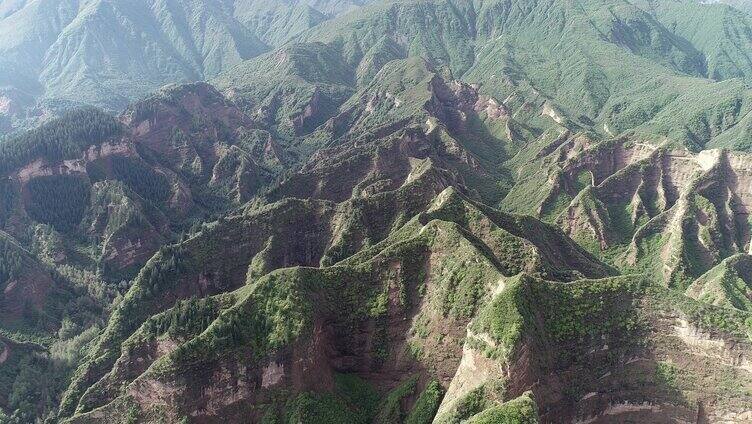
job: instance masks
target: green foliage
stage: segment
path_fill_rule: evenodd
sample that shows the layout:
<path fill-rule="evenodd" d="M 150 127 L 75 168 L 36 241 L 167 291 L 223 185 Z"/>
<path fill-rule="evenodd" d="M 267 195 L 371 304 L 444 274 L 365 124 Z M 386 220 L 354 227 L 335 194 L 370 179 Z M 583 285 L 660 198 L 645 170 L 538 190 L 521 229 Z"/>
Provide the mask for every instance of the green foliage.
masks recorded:
<path fill-rule="evenodd" d="M 262 422 L 267 423 L 283 422 L 292 424 L 305 423 L 317 424 L 324 423 L 370 424 L 379 419 L 374 417 L 383 403 L 378 393 L 370 384 L 353 374 L 335 374 L 335 385 L 333 393 L 303 393 L 291 399 L 284 405 L 284 409 L 281 414 L 272 408 L 265 414 Z M 280 415 L 283 419 L 279 420 Z"/>
<path fill-rule="evenodd" d="M 661 260 L 660 253 L 666 242 L 663 234 L 659 232 L 652 232 L 652 228 L 650 233 L 641 234 L 636 238 L 638 249 L 637 262 L 634 267 L 630 267 L 628 271 L 639 273 L 653 274 L 663 266 L 663 261 Z"/>
<path fill-rule="evenodd" d="M 661 308 L 668 308 L 678 311 L 692 324 L 702 329 L 710 331 L 721 331 L 729 335 L 752 341 L 752 313 L 731 308 L 724 308 L 697 301 L 686 296 L 681 292 L 664 287 L 650 286 L 648 291 L 652 304 Z"/>
<path fill-rule="evenodd" d="M 286 405 L 286 423 L 293 424 L 317 424 L 321 423 L 342 424 L 365 424 L 366 422 L 352 412 L 349 408 L 333 395 L 327 394 L 305 393 L 300 395 Z"/>
<path fill-rule="evenodd" d="M 0 235 L 0 288 L 3 288 L 5 284 L 8 280 L 18 278 L 25 270 L 24 255 L 23 255 L 19 246 L 9 237 Z M 3 292 L 0 290 L 0 301 L 2 298 Z"/>
<path fill-rule="evenodd" d="M 561 344 L 585 344 L 600 341 L 602 337 L 611 337 L 621 341 L 636 340 L 642 326 L 637 310 L 637 303 L 646 290 L 647 282 L 639 278 L 618 277 L 600 280 L 584 280 L 568 284 L 552 283 L 526 278 L 509 281 L 506 288 L 487 306 L 479 313 L 471 328 L 476 333 L 488 333 L 496 343 L 497 347 L 482 346 L 486 355 L 495 358 L 507 359 L 524 337 L 534 341 L 552 339 Z"/>
<path fill-rule="evenodd" d="M 378 408 L 378 411 L 373 421 L 373 424 L 395 424 L 402 423 L 406 416 L 406 411 L 403 410 L 402 405 L 403 399 L 414 394 L 418 380 L 418 376 L 413 376 L 402 382 L 402 383 L 387 394 L 381 402 Z"/>
<path fill-rule="evenodd" d="M 156 171 L 151 167 L 141 161 L 119 156 L 114 156 L 111 158 L 112 164 L 112 169 L 115 177 L 123 182 L 132 190 L 145 198 L 158 203 L 166 200 L 169 196 L 171 192 L 170 183 L 165 175 Z"/>
<path fill-rule="evenodd" d="M 412 410 L 404 422 L 404 424 L 431 424 L 441 403 L 444 394 L 444 390 L 436 380 L 432 380 L 418 398 Z"/>
<path fill-rule="evenodd" d="M 752 262 L 749 255 L 735 255 L 726 259 L 696 280 L 687 290 L 688 295 L 703 302 L 719 306 L 731 307 L 748 312 L 752 312 Z"/>
<path fill-rule="evenodd" d="M 49 353 L 36 350 L 32 347 L 21 345 L 13 346 L 9 359 L 0 366 L 0 386 L 9 388 L 6 393 L 0 393 L 0 399 L 12 414 L 4 422 L 0 417 L 0 423 L 17 424 L 34 422 L 35 418 L 40 416 L 53 415 L 57 408 L 60 396 L 70 380 L 71 372 L 85 354 L 89 344 L 99 330 L 93 327 L 67 340 L 62 340 L 53 345 Z M 0 352 L 3 347 L 0 341 Z"/>
<path fill-rule="evenodd" d="M 455 402 L 450 411 L 437 418 L 437 424 L 458 424 L 466 421 L 473 416 L 481 412 L 489 406 L 489 402 L 486 398 L 486 387 L 483 385 L 470 391 Z"/>
<path fill-rule="evenodd" d="M 0 178 L 0 228 L 4 227 L 12 212 L 16 204 L 18 197 L 15 185 L 13 183 L 10 179 L 4 179 Z"/>
<path fill-rule="evenodd" d="M 92 145 L 101 143 L 119 135 L 122 131 L 121 124 L 110 115 L 93 108 L 86 108 L 65 113 L 62 117 L 43 125 L 38 128 L 14 137 L 0 143 L 0 173 L 6 173 L 36 159 L 41 158 L 51 161 L 59 161 L 65 159 L 73 159 L 79 157 L 84 150 Z"/>
<path fill-rule="evenodd" d="M 19 365 L 19 372 L 10 388 L 8 399 L 10 410 L 19 411 L 21 416 L 25 417 L 31 422 L 36 413 L 37 406 L 34 400 L 40 399 L 44 396 L 49 396 L 44 387 L 40 386 L 38 382 L 49 377 L 43 374 L 44 368 L 43 361 L 33 357 L 25 357 Z"/>
<path fill-rule="evenodd" d="M 474 332 L 488 332 L 500 345 L 495 352 L 486 352 L 493 356 L 500 355 L 505 358 L 509 355 L 522 339 L 526 317 L 522 314 L 526 313 L 525 306 L 529 300 L 525 280 L 516 279 L 506 282 L 506 288 L 493 299 L 491 303 L 480 311 L 472 326 Z"/>
<path fill-rule="evenodd" d="M 346 402 L 351 411 L 355 411 L 358 420 L 362 422 L 370 422 L 377 410 L 379 403 L 380 397 L 378 393 L 370 384 L 354 374 L 335 374 L 335 385 L 336 391 L 342 400 Z"/>
<path fill-rule="evenodd" d="M 353 92 L 352 88 L 353 78 L 352 72 L 342 60 L 339 51 L 326 45 L 318 43 L 304 44 L 293 43 L 284 47 L 282 55 L 272 54 L 263 55 L 253 61 L 249 61 L 220 76 L 216 82 L 219 87 L 231 87 L 239 93 L 241 104 L 249 110 L 264 110 L 262 117 L 270 124 L 277 125 L 281 136 L 288 138 L 309 133 L 326 121 Z M 316 109 L 307 109 L 312 102 L 316 105 Z M 276 69 L 272 75 L 268 71 L 270 66 Z"/>
<path fill-rule="evenodd" d="M 538 412 L 536 403 L 532 398 L 532 394 L 528 392 L 520 397 L 505 403 L 499 406 L 489 408 L 471 418 L 467 423 L 470 424 L 538 424 Z"/>
<path fill-rule="evenodd" d="M 604 334 L 616 333 L 623 339 L 634 338 L 634 332 L 640 329 L 639 318 L 636 313 L 636 299 L 644 293 L 646 284 L 643 279 L 619 278 L 577 282 L 567 285 L 544 283 L 532 283 L 530 287 L 538 307 L 544 318 L 546 331 L 557 340 L 561 342 L 575 340 L 595 340 Z"/>
<path fill-rule="evenodd" d="M 633 235 L 635 230 L 631 217 L 632 213 L 631 205 L 627 204 L 616 204 L 607 206 L 609 219 L 613 233 L 617 236 L 616 243 L 628 243 Z"/>
<path fill-rule="evenodd" d="M 121 351 L 122 343 L 148 319 L 148 331 L 187 340 L 151 368 L 154 378 L 170 377 L 236 355 L 258 361 L 301 340 L 319 315 L 343 334 L 368 325 L 373 337 L 368 353 L 377 365 L 395 353 L 387 330 L 393 314 L 407 313 L 415 307 L 414 288 L 422 287 L 418 301 L 456 323 L 476 319 L 470 330 L 487 333 L 499 348 L 485 353 L 504 360 L 525 339 L 575 348 L 613 337 L 620 347 L 639 337 L 638 308 L 645 286 L 631 279 L 575 282 L 569 285 L 526 279 L 512 280 L 500 294 L 491 294 L 502 278 L 533 269 L 548 278 L 570 281 L 581 272 L 607 276 L 608 271 L 556 230 L 532 219 L 450 208 L 422 215 L 412 223 L 427 232 L 371 247 L 418 212 L 396 203 L 381 204 L 368 191 L 413 183 L 379 180 L 381 173 L 416 176 L 406 164 L 392 171 L 389 156 L 370 155 L 356 149 L 400 127 L 412 130 L 395 134 L 400 155 L 424 159 L 420 169 L 433 172 L 427 194 L 452 183 L 490 203 L 498 203 L 515 181 L 526 180 L 506 198 L 520 208 L 543 203 L 542 216 L 553 221 L 571 201 L 570 194 L 551 185 L 557 175 L 522 167 L 510 172 L 506 164 L 521 149 L 548 129 L 593 131 L 597 136 L 634 130 L 641 134 L 666 136 L 693 149 L 744 138 L 744 117 L 749 110 L 749 91 L 738 82 L 706 81 L 699 50 L 671 33 L 669 20 L 660 21 L 634 4 L 624 2 L 506 1 L 436 1 L 387 2 L 306 33 L 279 51 L 245 62 L 219 80 L 229 94 L 274 139 L 283 138 L 304 158 L 322 145 L 333 148 L 299 173 L 290 172 L 290 191 L 265 192 L 268 198 L 327 196 L 337 187 L 335 202 L 348 199 L 351 175 L 367 169 L 370 175 L 354 189 L 357 202 L 374 204 L 372 211 L 337 209 L 344 222 L 323 222 L 317 230 L 302 229 L 287 240 L 305 233 L 307 265 L 314 265 L 320 252 L 306 238 L 315 231 L 315 243 L 330 246 L 323 269 L 286 269 L 261 277 L 275 267 L 299 264 L 290 243 L 273 242 L 278 234 L 263 226 L 229 227 L 229 231 L 261 233 L 268 249 L 256 257 L 251 278 L 230 308 L 218 308 L 209 300 L 174 301 L 197 291 L 197 284 L 216 278 L 207 290 L 229 290 L 229 277 L 248 264 L 223 262 L 237 253 L 231 237 L 200 238 L 192 252 L 165 249 L 144 268 L 120 305 L 63 408 L 69 416 L 82 392 L 107 373 Z M 442 395 L 432 382 L 408 416 L 402 401 L 414 395 L 416 382 L 404 382 L 375 408 L 373 392 L 352 377 L 337 377 L 338 394 L 306 394 L 291 401 L 286 419 L 298 422 L 389 422 L 428 422 Z M 134 191 L 157 204 L 167 199 L 171 182 L 143 162 L 113 158 L 113 173 Z M 440 79 L 447 72 L 480 85 L 482 92 L 503 100 L 511 113 L 496 122 L 472 111 L 476 98 L 454 100 L 451 86 Z M 495 406 L 474 419 L 481 423 L 531 419 L 525 403 Z M 623 244 L 635 230 L 627 205 L 608 206 L 609 222 Z M 664 240 L 658 235 L 637 239 L 642 254 L 638 269 L 659 270 L 657 252 Z M 58 206 L 30 208 L 31 216 L 61 211 L 65 216 L 38 218 L 62 230 L 77 226 L 76 214 Z M 194 115 L 183 121 L 195 133 L 216 131 L 220 139 L 232 135 L 211 116 Z M 134 108 L 126 118 L 156 120 L 177 104 L 167 97 L 164 109 L 153 102 Z M 699 321 L 720 328 L 737 328 L 739 317 L 695 309 Z M 215 171 L 230 174 L 253 161 L 241 155 L 223 156 Z M 463 420 L 482 412 L 490 401 L 481 395 L 461 401 Z M 719 80 L 735 74 L 733 54 L 727 63 L 716 54 L 712 72 Z M 205 148 L 190 135 L 175 132 L 169 144 Z M 217 188 L 216 198 L 202 193 L 193 199 L 220 199 L 235 190 L 230 179 Z M 344 172 L 325 159 L 337 151 L 348 158 Z M 574 189 L 581 189 L 590 183 L 583 172 L 575 176 Z M 552 120 L 539 112 L 543 103 L 561 116 Z M 259 149 L 262 138 L 243 140 L 243 148 Z M 196 75 L 210 75 L 223 64 L 213 63 Z M 196 176 L 208 177 L 208 170 L 190 164 Z M 420 126 L 428 119 L 436 131 L 427 135 Z M 426 338 L 430 328 L 422 322 L 415 333 Z M 217 60 L 235 61 L 217 49 Z M 384 265 L 399 262 L 399 272 Z M 288 27 L 272 25 L 271 34 Z M 45 195 L 32 199 L 41 204 Z"/>
<path fill-rule="evenodd" d="M 185 336 L 198 334 L 210 325 L 216 317 L 218 312 L 219 306 L 214 298 L 210 297 L 199 299 L 193 297 L 187 300 L 180 301 L 173 307 L 164 313 L 147 322 L 148 330 L 146 331 L 162 335 L 166 334 L 173 338 L 180 338 Z"/>
<path fill-rule="evenodd" d="M 83 218 L 89 199 L 90 187 L 88 181 L 80 176 L 66 175 L 57 175 L 55 176 L 44 176 L 31 179 L 27 185 L 29 198 L 26 209 L 30 217 L 39 222 L 52 225 L 56 230 L 63 232 L 71 232 L 77 227 Z"/>
<path fill-rule="evenodd" d="M 299 336 L 304 329 L 310 327 L 310 304 L 303 297 L 300 285 L 301 274 L 280 272 L 268 275 L 232 307 L 222 311 L 207 329 L 199 336 L 182 345 L 170 355 L 161 359 L 155 366 L 155 372 L 168 373 L 178 371 L 183 366 L 200 363 L 215 354 L 228 354 L 242 349 L 250 351 L 255 359 L 259 360 L 269 353 L 285 346 Z M 187 317 L 193 309 L 190 302 L 185 307 Z"/>
<path fill-rule="evenodd" d="M 656 366 L 655 375 L 655 380 L 657 384 L 669 387 L 677 387 L 677 370 L 674 364 L 663 362 L 658 362 Z"/>
<path fill-rule="evenodd" d="M 563 191 L 558 191 L 553 198 L 549 198 L 548 201 L 543 203 L 540 216 L 545 222 L 554 222 L 558 217 L 572 201 L 572 197 Z"/>

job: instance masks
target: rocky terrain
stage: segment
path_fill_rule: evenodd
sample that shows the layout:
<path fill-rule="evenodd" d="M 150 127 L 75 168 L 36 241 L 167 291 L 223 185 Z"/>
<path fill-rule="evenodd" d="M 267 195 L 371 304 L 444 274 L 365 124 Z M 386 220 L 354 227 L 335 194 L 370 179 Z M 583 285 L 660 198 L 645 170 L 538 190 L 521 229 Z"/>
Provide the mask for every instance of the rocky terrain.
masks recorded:
<path fill-rule="evenodd" d="M 270 2 L 255 0 L 224 0 L 213 2 L 190 0 L 176 0 L 128 2 L 105 0 L 2 0 L 0 6 L 0 135 L 46 121 L 72 107 L 92 105 L 111 110 L 118 110 L 167 84 L 205 80 L 243 61 L 275 48 L 304 31 L 334 16 L 353 10 L 367 1 L 361 0 L 283 0 Z"/>
<path fill-rule="evenodd" d="M 0 34 L 16 31 L 14 50 L 0 42 L 0 51 L 21 53 L 24 42 L 45 43 L 44 90 L 30 91 L 0 61 L 0 81 L 9 78 L 0 100 L 0 125 L 13 129 L 64 85 L 66 101 L 105 107 L 59 108 L 42 124 L 0 139 L 0 388 L 0 423 L 562 423 L 752 423 L 752 163 L 748 53 L 752 18 L 741 5 L 679 1 L 464 1 L 157 2 L 147 7 L 116 2 L 0 1 Z M 80 64 L 86 69 L 97 59 L 113 67 L 105 85 L 100 75 L 66 76 Z M 126 58 L 124 45 L 158 53 L 153 74 L 145 57 Z M 126 30 L 113 39 L 103 17 L 113 17 Z M 20 68 L 28 62 L 8 53 L 1 60 Z M 59 26 L 39 28 L 42 11 Z M 146 61 L 145 71 L 132 72 L 131 62 Z M 39 58 L 23 57 L 39 69 Z"/>

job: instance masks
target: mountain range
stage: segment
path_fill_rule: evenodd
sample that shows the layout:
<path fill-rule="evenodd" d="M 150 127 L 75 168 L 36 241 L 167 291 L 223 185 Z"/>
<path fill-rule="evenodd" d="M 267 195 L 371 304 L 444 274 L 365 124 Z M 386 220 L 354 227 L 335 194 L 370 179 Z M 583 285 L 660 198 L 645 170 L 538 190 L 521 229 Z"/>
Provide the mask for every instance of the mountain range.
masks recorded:
<path fill-rule="evenodd" d="M 752 423 L 752 48 L 752 13 L 746 2 L 699 2 L 695 0 L 398 0 L 387 1 L 0 0 L 0 179 L 0 388 L 0 423 L 561 423 Z"/>
<path fill-rule="evenodd" d="M 270 50 L 311 27 L 359 5 L 349 1 L 258 1 L 254 0 L 209 2 L 186 0 L 127 2 L 104 0 L 4 0 L 0 4 L 0 91 L 1 130 L 5 132 L 35 124 L 74 106 L 92 105 L 115 111 L 169 83 L 192 82 L 214 77 L 221 71 Z"/>

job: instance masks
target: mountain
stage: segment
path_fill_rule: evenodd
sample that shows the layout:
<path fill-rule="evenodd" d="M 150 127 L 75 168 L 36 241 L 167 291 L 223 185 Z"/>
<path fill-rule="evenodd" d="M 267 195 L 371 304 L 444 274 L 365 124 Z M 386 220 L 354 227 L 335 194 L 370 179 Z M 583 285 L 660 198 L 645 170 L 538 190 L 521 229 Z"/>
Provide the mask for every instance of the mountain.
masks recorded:
<path fill-rule="evenodd" d="M 703 3 L 707 3 L 711 4 L 716 3 L 726 4 L 742 11 L 748 13 L 752 10 L 749 3 L 743 0 L 724 0 L 722 1 L 712 1 L 700 2 Z"/>
<path fill-rule="evenodd" d="M 75 105 L 91 105 L 117 110 L 169 83 L 198 81 L 213 77 L 221 71 L 283 43 L 293 36 L 337 14 L 351 10 L 359 4 L 346 1 L 285 1 L 265 2 L 249 0 L 209 2 L 188 0 L 126 2 L 107 0 L 46 0 L 26 1 L 4 0 L 0 5 L 0 122 L 0 131 L 6 132 L 39 121 Z"/>
<path fill-rule="evenodd" d="M 0 383 L 0 423 L 64 423 L 364 423 L 746 422 L 752 419 L 752 292 L 749 215 L 752 204 L 749 65 L 751 17 L 737 5 L 680 0 L 554 0 L 256 1 L 78 2 L 5 0 L 0 7 L 0 44 L 8 88 L 1 104 L 15 118 L 45 113 L 44 122 L 0 139 Z"/>

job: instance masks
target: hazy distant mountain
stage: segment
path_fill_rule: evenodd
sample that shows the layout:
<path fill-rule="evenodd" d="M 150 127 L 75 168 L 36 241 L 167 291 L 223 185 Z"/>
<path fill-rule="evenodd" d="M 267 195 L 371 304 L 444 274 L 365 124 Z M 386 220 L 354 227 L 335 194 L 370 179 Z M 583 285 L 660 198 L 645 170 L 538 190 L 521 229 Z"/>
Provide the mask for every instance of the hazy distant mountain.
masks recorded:
<path fill-rule="evenodd" d="M 167 83 L 194 81 L 211 78 L 219 72 L 284 42 L 293 36 L 335 15 L 353 9 L 356 3 L 346 1 L 276 2 L 248 0 L 211 2 L 188 0 L 129 1 L 95 0 L 44 0 L 26 1 L 4 0 L 0 5 L 0 97 L 0 116 L 5 115 L 5 125 L 0 120 L 0 129 L 22 124 L 25 119 L 77 104 L 88 104 L 114 109 L 118 109 Z M 25 95 L 44 102 L 34 109 L 35 101 L 24 98 Z"/>
<path fill-rule="evenodd" d="M 745 12 L 748 13 L 752 12 L 752 3 L 748 0 L 702 0 L 701 3 L 706 4 L 726 4 Z"/>

